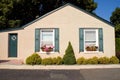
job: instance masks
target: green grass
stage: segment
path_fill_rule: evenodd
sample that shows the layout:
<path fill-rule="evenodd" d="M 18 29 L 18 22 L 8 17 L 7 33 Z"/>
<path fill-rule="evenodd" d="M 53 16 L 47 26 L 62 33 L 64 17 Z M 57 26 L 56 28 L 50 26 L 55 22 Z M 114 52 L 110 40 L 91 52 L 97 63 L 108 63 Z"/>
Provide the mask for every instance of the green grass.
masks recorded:
<path fill-rule="evenodd" d="M 120 38 L 116 38 L 116 50 L 117 52 L 120 51 Z"/>

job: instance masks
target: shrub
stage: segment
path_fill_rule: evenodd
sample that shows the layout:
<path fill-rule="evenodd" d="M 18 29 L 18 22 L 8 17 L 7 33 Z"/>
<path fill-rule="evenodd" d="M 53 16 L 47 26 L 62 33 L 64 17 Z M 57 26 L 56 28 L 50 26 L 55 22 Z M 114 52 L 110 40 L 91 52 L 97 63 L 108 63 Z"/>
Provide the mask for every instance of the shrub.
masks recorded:
<path fill-rule="evenodd" d="M 98 58 L 96 57 L 86 59 L 83 57 L 77 59 L 77 64 L 98 64 Z"/>
<path fill-rule="evenodd" d="M 56 57 L 52 59 L 53 63 L 54 64 L 58 65 L 62 64 L 62 58 L 58 56 L 59 57 Z"/>
<path fill-rule="evenodd" d="M 89 59 L 85 59 L 83 62 L 83 64 L 89 64 Z"/>
<path fill-rule="evenodd" d="M 76 58 L 75 58 L 73 49 L 71 43 L 69 41 L 69 44 L 65 52 L 65 54 L 63 58 L 63 60 L 64 64 L 71 65 L 76 63 Z"/>
<path fill-rule="evenodd" d="M 41 63 L 43 65 L 52 65 L 53 63 L 53 62 L 52 58 L 44 58 Z"/>
<path fill-rule="evenodd" d="M 58 65 L 62 64 L 62 58 L 61 57 L 57 57 L 57 63 L 56 64 Z"/>
<path fill-rule="evenodd" d="M 108 57 L 101 57 L 100 59 L 99 57 L 98 63 L 101 64 L 108 64 L 110 60 Z"/>
<path fill-rule="evenodd" d="M 98 64 L 98 58 L 96 57 L 94 57 L 90 59 L 90 64 Z"/>
<path fill-rule="evenodd" d="M 81 57 L 77 59 L 77 64 L 83 64 L 83 63 L 85 60 L 85 58 L 83 57 Z"/>
<path fill-rule="evenodd" d="M 55 64 L 57 63 L 57 58 L 56 57 L 52 59 L 54 65 Z"/>
<path fill-rule="evenodd" d="M 31 56 L 27 57 L 26 62 L 26 64 L 31 65 L 36 65 L 41 64 L 41 58 L 37 53 L 33 53 Z"/>
<path fill-rule="evenodd" d="M 116 55 L 119 60 L 120 60 L 120 38 L 116 38 L 115 41 L 116 39 Z"/>
<path fill-rule="evenodd" d="M 110 59 L 110 63 L 113 64 L 118 64 L 119 62 L 119 60 L 116 56 L 112 56 Z"/>
<path fill-rule="evenodd" d="M 87 64 L 98 64 L 98 58 L 96 57 L 91 58 L 87 59 Z"/>
<path fill-rule="evenodd" d="M 119 52 L 120 50 L 120 38 L 116 38 L 115 41 L 116 39 L 116 52 Z"/>
<path fill-rule="evenodd" d="M 116 55 L 119 60 L 120 60 L 120 51 L 116 52 Z"/>

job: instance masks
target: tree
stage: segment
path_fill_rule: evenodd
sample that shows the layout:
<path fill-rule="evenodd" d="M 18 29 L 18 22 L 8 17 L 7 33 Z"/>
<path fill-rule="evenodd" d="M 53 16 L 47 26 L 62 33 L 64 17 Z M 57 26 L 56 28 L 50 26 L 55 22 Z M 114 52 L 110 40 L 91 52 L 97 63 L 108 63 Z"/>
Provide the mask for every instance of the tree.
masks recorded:
<path fill-rule="evenodd" d="M 116 8 L 114 12 L 113 10 L 112 16 L 110 18 L 111 24 L 112 22 L 115 26 L 115 29 L 116 37 L 119 37 L 120 39 L 120 8 Z"/>
<path fill-rule="evenodd" d="M 15 27 L 19 26 L 20 22 L 21 21 L 16 19 L 16 20 L 10 18 L 10 17 L 12 13 L 14 2 L 14 0 L 0 0 L 0 29 L 3 29 L 7 28 L 17 26 Z M 8 27 L 8 26 L 9 26 L 10 27 Z"/>
<path fill-rule="evenodd" d="M 74 4 L 79 7 L 86 10 L 86 11 L 91 12 L 97 8 L 97 3 L 94 2 L 94 0 L 0 0 L 0 29 L 10 28 L 15 27 L 19 27 L 26 24 L 35 19 L 50 11 L 59 7 L 62 5 L 67 4 L 65 3 L 70 3 Z"/>
<path fill-rule="evenodd" d="M 93 12 L 97 7 L 97 3 L 95 2 L 93 1 L 95 0 L 64 0 L 70 3 L 72 3 L 85 10 L 89 12 Z"/>
<path fill-rule="evenodd" d="M 113 10 L 112 17 L 111 15 L 110 20 L 115 26 L 119 24 L 120 24 L 120 8 L 116 8 L 114 12 Z"/>
<path fill-rule="evenodd" d="M 76 63 L 76 59 L 74 53 L 71 43 L 69 42 L 68 46 L 65 52 L 65 54 L 63 58 L 63 60 L 64 64 L 71 65 Z"/>
<path fill-rule="evenodd" d="M 114 35 L 118 38 L 120 38 L 120 24 L 119 24 L 115 26 L 115 34 L 117 35 Z"/>

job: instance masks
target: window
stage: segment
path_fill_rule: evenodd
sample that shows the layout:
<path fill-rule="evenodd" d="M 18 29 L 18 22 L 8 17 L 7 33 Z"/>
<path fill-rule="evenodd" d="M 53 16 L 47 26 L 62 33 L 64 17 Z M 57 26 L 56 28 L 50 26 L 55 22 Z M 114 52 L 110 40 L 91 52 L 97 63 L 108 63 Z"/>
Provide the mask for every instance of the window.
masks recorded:
<path fill-rule="evenodd" d="M 38 29 L 40 28 L 36 29 L 35 30 L 35 52 L 50 52 L 48 51 L 53 52 L 59 52 L 59 29 L 58 28 L 50 29 L 45 28 L 47 29 L 42 28 Z"/>
<path fill-rule="evenodd" d="M 98 51 L 98 29 L 84 29 L 84 51 Z"/>
<path fill-rule="evenodd" d="M 54 41 L 55 43 L 54 38 L 54 29 L 41 29 L 40 32 L 41 36 L 40 34 L 40 45 L 41 49 L 43 47 L 52 47 L 54 50 Z"/>
<path fill-rule="evenodd" d="M 79 51 L 81 52 L 94 51 L 98 51 L 103 52 L 103 29 L 102 28 L 92 29 L 80 28 L 79 31 Z"/>

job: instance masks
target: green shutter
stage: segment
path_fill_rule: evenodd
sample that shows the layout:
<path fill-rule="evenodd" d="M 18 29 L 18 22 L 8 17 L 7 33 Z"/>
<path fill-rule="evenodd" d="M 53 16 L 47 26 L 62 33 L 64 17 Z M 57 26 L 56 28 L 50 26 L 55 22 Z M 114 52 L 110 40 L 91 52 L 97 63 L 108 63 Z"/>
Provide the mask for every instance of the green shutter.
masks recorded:
<path fill-rule="evenodd" d="M 103 29 L 101 28 L 99 28 L 99 51 L 103 51 Z"/>
<path fill-rule="evenodd" d="M 55 52 L 59 52 L 59 29 L 57 27 L 55 30 Z"/>
<path fill-rule="evenodd" d="M 80 28 L 79 31 L 79 51 L 82 52 L 84 51 L 84 29 Z"/>
<path fill-rule="evenodd" d="M 35 52 L 39 52 L 40 50 L 40 29 L 35 29 Z"/>

